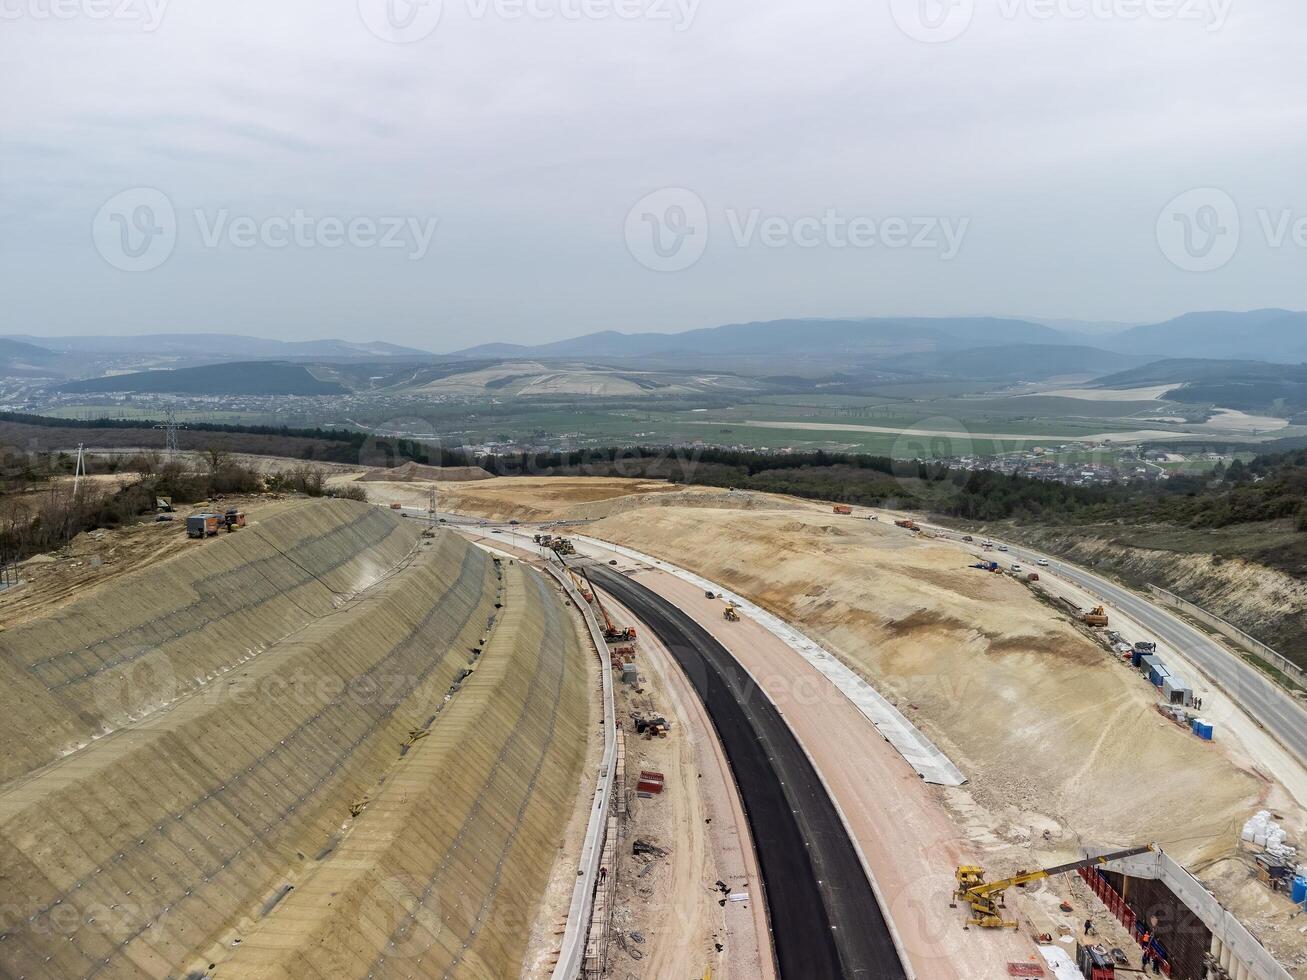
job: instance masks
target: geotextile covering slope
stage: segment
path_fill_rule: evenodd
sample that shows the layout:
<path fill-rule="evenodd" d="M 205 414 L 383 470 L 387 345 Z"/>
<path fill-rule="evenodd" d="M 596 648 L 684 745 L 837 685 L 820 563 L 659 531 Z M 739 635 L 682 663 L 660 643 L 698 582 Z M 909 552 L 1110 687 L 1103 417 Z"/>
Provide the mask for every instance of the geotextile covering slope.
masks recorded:
<path fill-rule="evenodd" d="M 573 804 L 586 735 L 584 663 L 574 629 L 553 594 L 514 566 L 506 570 L 450 533 L 430 539 L 388 511 L 346 501 L 312 501 L 268 509 L 257 524 L 123 579 L 50 617 L 0 635 L 0 974 L 31 978 L 203 976 L 213 962 L 218 976 L 249 976 L 266 967 L 252 941 L 249 968 L 227 961 L 251 935 L 273 935 L 294 964 L 308 969 L 318 933 L 285 925 L 287 912 L 338 872 L 340 855 L 376 837 L 404 841 L 402 866 L 419 894 L 430 880 L 513 922 L 528 916 L 544 883 Z M 486 930 L 484 915 L 455 926 L 481 945 L 460 974 L 517 969 L 526 931 Z M 382 929 L 351 936 L 348 962 L 374 959 L 390 941 Z M 416 806 L 416 789 L 394 806 L 382 802 L 415 773 L 436 806 Z M 488 848 L 498 853 L 490 876 L 463 859 Z M 444 820 L 463 806 L 466 827 L 459 836 L 442 836 Z M 515 729 L 498 748 L 489 733 L 506 724 Z"/>

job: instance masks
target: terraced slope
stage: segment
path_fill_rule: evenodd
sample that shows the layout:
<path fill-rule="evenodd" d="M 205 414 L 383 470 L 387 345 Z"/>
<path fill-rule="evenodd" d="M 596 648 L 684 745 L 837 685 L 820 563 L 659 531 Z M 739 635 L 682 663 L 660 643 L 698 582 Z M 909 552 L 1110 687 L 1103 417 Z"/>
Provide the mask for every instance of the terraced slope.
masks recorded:
<path fill-rule="evenodd" d="M 324 888 L 335 897 L 341 875 L 357 884 L 357 849 L 377 860 L 384 904 L 392 869 L 417 894 L 457 895 L 471 912 L 460 933 L 458 962 L 430 955 L 402 975 L 513 975 L 521 958 L 525 931 L 500 926 L 527 918 L 543 885 L 573 804 L 586 735 L 584 660 L 570 620 L 551 592 L 516 566 L 503 568 L 450 533 L 429 540 L 387 511 L 342 501 L 288 504 L 237 535 L 207 542 L 171 562 L 128 576 L 59 614 L 0 635 L 0 878 L 5 915 L 0 924 L 0 974 L 30 978 L 206 976 L 302 975 L 363 976 L 392 941 L 384 929 L 340 928 L 335 910 L 297 922 L 295 909 Z M 309 973 L 329 933 L 348 967 Z M 441 923 L 463 914 L 460 904 L 436 912 Z M 285 969 L 265 949 L 274 938 Z"/>

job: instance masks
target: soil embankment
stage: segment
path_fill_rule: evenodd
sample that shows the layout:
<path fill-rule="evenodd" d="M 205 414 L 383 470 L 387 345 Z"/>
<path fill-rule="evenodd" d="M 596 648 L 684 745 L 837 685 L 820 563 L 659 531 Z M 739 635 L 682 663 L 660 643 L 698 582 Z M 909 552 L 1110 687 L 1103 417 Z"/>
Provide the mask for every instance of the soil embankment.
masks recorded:
<path fill-rule="evenodd" d="M 500 564 L 449 532 L 429 538 L 390 511 L 353 502 L 317 500 L 273 505 L 237 534 L 198 542 L 0 634 L 0 870 L 8 912 L 5 971 L 31 978 L 179 976 L 217 964 L 216 977 L 441 976 L 451 971 L 500 976 L 519 973 L 530 924 L 576 804 L 587 734 L 587 664 L 566 610 L 539 577 L 515 564 Z"/>

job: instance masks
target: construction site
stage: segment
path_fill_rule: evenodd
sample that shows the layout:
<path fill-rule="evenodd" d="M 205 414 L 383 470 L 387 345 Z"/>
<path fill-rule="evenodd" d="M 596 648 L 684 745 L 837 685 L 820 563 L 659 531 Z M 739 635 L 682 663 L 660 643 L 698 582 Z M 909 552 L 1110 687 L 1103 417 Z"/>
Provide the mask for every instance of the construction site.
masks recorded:
<path fill-rule="evenodd" d="M 1307 917 L 1291 891 L 1266 873 L 1267 855 L 1241 829 L 1260 812 L 1293 841 L 1307 832 L 1307 789 L 1302 762 L 1178 651 L 1160 653 L 1187 676 L 1188 703 L 1220 730 L 1212 741 L 1195 735 L 1192 724 L 1163 710 L 1164 690 L 1119 650 L 1123 640 L 1152 634 L 1046 567 L 1022 568 L 990 543 L 930 529 L 897 515 L 760 494 L 622 480 L 557 477 L 506 479 L 440 486 L 441 512 L 473 519 L 459 530 L 505 548 L 512 535 L 528 553 L 537 527 L 565 538 L 580 561 L 596 563 L 597 591 L 630 622 L 640 621 L 604 585 L 613 571 L 658 593 L 721 639 L 787 719 L 841 810 L 871 870 L 914 976 L 1056 975 L 1057 961 L 1041 959 L 1038 949 L 1061 946 L 1075 967 L 1078 947 L 1104 947 L 1101 967 L 1199 977 L 1307 976 Z M 851 708 L 851 699 L 755 620 L 770 616 L 791 628 L 876 692 L 964 776 L 952 785 L 930 782 Z M 1266 963 L 1222 966 L 1212 935 L 1155 876 L 1136 880 L 1116 869 L 1149 856 L 1182 869 L 1221 907 L 1254 933 Z M 1152 849 L 1108 863 L 1008 884 L 997 931 L 967 923 L 961 869 L 976 868 L 982 882 L 1033 869 L 1076 866 L 1090 856 L 1119 854 L 1146 844 Z M 676 731 L 696 720 L 684 698 L 651 695 L 676 662 L 645 642 L 625 673 Z M 637 892 L 614 915 L 646 922 L 654 895 Z M 1155 922 L 1147 945 L 1138 940 L 1159 911 L 1196 932 Z M 1153 905 L 1132 912 L 1119 890 L 1132 888 Z M 628 956 L 614 975 L 642 974 Z M 672 777 L 667 793 L 700 789 Z M 691 846 L 713 850 L 701 827 Z M 717 886 L 705 869 L 701 891 Z"/>
<path fill-rule="evenodd" d="M 1204 670 L 1196 647 L 1049 562 L 903 515 L 761 494 L 604 478 L 492 478 L 411 467 L 399 473 L 340 467 L 330 482 L 365 487 L 369 500 L 231 498 L 173 520 L 81 535 L 59 553 L 29 559 L 1 598 L 0 848 L 0 975 L 19 977 L 586 977 L 1110 978 L 1149 974 L 1192 980 L 1307 978 L 1307 892 L 1294 845 L 1307 834 L 1307 771 L 1281 716 L 1259 717 L 1253 693 Z"/>

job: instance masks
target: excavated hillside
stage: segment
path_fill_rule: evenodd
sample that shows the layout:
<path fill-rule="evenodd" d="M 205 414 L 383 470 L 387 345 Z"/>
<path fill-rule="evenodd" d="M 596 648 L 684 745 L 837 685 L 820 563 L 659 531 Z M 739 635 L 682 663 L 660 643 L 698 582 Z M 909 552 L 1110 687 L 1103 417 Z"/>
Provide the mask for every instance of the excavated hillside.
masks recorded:
<path fill-rule="evenodd" d="M 1191 532 L 1155 526 L 1132 528 L 1094 526 L 1085 528 L 1041 527 L 1019 525 L 995 532 L 1114 576 L 1141 589 L 1152 583 L 1178 594 L 1236 625 L 1302 666 L 1307 666 L 1307 580 L 1249 557 L 1219 554 L 1219 549 L 1238 533 L 1284 539 L 1293 532 L 1238 528 L 1216 533 Z M 1183 547 L 1165 546 L 1171 538 L 1179 538 Z"/>
<path fill-rule="evenodd" d="M 1229 829 L 1252 812 L 1263 790 L 1259 780 L 1161 718 L 1146 687 L 1011 577 L 982 574 L 966 567 L 971 558 L 953 543 L 918 541 L 896 528 L 808 509 L 742 512 L 669 507 L 625 512 L 586 528 L 585 533 L 667 559 L 736 590 L 811 634 L 894 700 L 972 779 L 966 790 L 949 793 L 949 803 L 970 837 L 987 848 L 1034 847 L 1055 857 L 1085 840 L 1110 844 L 1156 839 L 1185 861 L 1219 857 L 1235 846 Z"/>
<path fill-rule="evenodd" d="M 6 916 L 0 924 L 0 974 L 24 978 L 139 977 L 505 976 L 518 974 L 532 917 L 575 805 L 587 733 L 587 665 L 573 622 L 549 585 L 517 564 L 497 562 L 450 533 L 430 538 L 388 511 L 348 501 L 299 501 L 268 508 L 244 531 L 192 546 L 173 559 L 118 577 L 97 591 L 0 635 L 0 874 Z"/>

